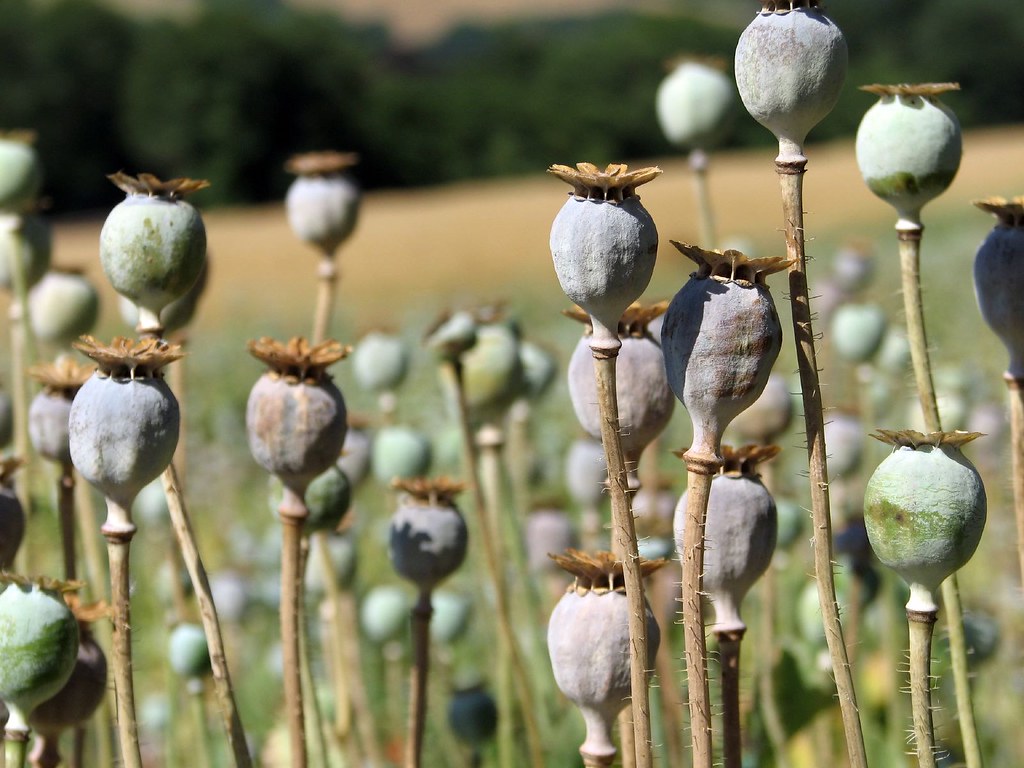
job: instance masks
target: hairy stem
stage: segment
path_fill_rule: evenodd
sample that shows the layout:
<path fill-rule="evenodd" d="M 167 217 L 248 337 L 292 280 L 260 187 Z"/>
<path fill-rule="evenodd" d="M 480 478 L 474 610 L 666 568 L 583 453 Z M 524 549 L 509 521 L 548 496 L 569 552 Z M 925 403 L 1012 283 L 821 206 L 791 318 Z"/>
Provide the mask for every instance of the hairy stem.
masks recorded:
<path fill-rule="evenodd" d="M 808 291 L 804 232 L 802 183 L 807 158 L 800 152 L 785 151 L 776 159 L 776 170 L 779 175 L 786 232 L 787 257 L 794 261 L 789 270 L 789 282 L 792 319 L 803 401 L 808 457 L 808 472 L 812 509 L 814 566 L 820 608 L 842 715 L 847 749 L 852 768 L 866 768 L 867 759 L 852 673 L 847 655 L 836 597 L 833 569 L 832 531 L 822 401 Z"/>
<path fill-rule="evenodd" d="M 651 666 L 648 654 L 646 607 L 634 520 L 632 512 L 625 461 L 620 438 L 616 380 L 616 360 L 619 349 L 599 348 L 592 345 L 598 400 L 601 416 L 601 435 L 605 453 L 612 514 L 613 538 L 613 552 L 623 560 L 623 574 L 629 609 L 629 622 L 628 629 L 630 641 L 631 706 L 637 768 L 649 768 L 652 764 L 648 676 Z"/>
<path fill-rule="evenodd" d="M 935 768 L 936 763 L 931 704 L 931 647 L 934 625 L 937 617 L 935 611 L 919 611 L 907 609 L 910 640 L 910 679 L 914 734 L 919 768 Z"/>
<path fill-rule="evenodd" d="M 745 630 L 741 629 L 716 633 L 718 642 L 721 668 L 721 691 L 723 706 L 723 768 L 742 768 L 742 752 L 739 669 L 741 643 Z"/>
<path fill-rule="evenodd" d="M 413 646 L 413 663 L 411 673 L 409 717 L 404 766 L 408 768 L 420 768 L 426 719 L 429 666 L 429 627 L 432 611 L 430 590 L 422 590 L 416 603 L 411 610 L 410 616 Z"/>
<path fill-rule="evenodd" d="M 927 432 L 940 432 L 942 428 L 931 371 L 930 359 L 925 327 L 919 265 L 920 261 L 920 245 L 923 227 L 919 224 L 902 220 L 897 226 L 901 271 L 908 341 L 910 346 L 916 386 Z M 967 768 L 980 768 L 983 764 L 973 707 L 967 660 L 967 651 L 957 577 L 954 572 L 941 584 L 941 592 L 946 614 L 958 717 Z"/>

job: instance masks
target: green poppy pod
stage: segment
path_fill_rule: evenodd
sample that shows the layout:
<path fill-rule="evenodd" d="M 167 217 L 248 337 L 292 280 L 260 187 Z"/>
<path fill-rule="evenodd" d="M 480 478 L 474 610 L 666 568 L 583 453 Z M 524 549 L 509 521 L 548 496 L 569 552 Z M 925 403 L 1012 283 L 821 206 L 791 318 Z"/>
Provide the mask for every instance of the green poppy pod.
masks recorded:
<path fill-rule="evenodd" d="M 486 422 L 500 420 L 512 403 L 525 392 L 526 383 L 520 349 L 519 330 L 513 322 L 503 321 L 481 322 L 476 329 L 476 343 L 461 356 L 463 384 L 467 406 L 475 422 Z"/>
<path fill-rule="evenodd" d="M 893 451 L 876 469 L 869 480 L 864 494 L 864 518 L 871 547 L 880 561 L 900 575 L 910 588 L 909 610 L 932 612 L 936 611 L 935 594 L 941 582 L 968 562 L 980 541 L 987 515 L 987 502 L 984 486 L 977 470 L 960 450 L 963 445 L 981 435 L 977 433 L 955 432 L 924 434 L 910 430 L 894 432 L 879 430 L 872 436 L 893 446 Z"/>
<path fill-rule="evenodd" d="M 33 331 L 39 339 L 63 346 L 92 330 L 97 320 L 100 306 L 99 295 L 92 283 L 79 271 L 51 269 L 29 292 L 29 311 Z"/>
<path fill-rule="evenodd" d="M 876 304 L 858 303 L 846 303 L 837 308 L 831 318 L 831 340 L 837 354 L 845 361 L 856 364 L 868 362 L 873 358 L 880 348 L 883 341 L 888 323 L 884 310 Z"/>
<path fill-rule="evenodd" d="M 352 487 L 345 473 L 335 464 L 316 477 L 308 486 L 304 496 L 309 516 L 305 522 L 304 529 L 307 533 L 336 530 L 350 509 L 352 497 Z"/>
<path fill-rule="evenodd" d="M 472 602 L 466 595 L 441 589 L 433 592 L 431 597 L 432 613 L 430 620 L 430 636 L 433 641 L 446 645 L 453 643 L 466 634 L 472 613 Z"/>
<path fill-rule="evenodd" d="M 1024 271 L 1021 267 L 1024 262 L 1024 196 L 1012 199 L 992 198 L 975 202 L 976 206 L 995 215 L 998 221 L 977 250 L 973 268 L 976 298 L 983 319 L 1001 340 L 1009 356 L 1007 375 L 1013 379 L 1024 379 L 1024 309 L 1020 297 L 1024 291 Z"/>
<path fill-rule="evenodd" d="M 866 112 L 857 131 L 856 152 L 858 166 L 866 184 L 872 192 L 896 209 L 900 222 L 919 228 L 921 208 L 947 189 L 958 171 L 962 154 L 962 140 L 959 122 L 953 112 L 937 98 L 941 93 L 959 89 L 959 85 L 951 83 L 930 83 L 911 85 L 863 85 L 862 90 L 878 95 L 881 99 Z"/>
<path fill-rule="evenodd" d="M 393 641 L 406 629 L 411 604 L 406 590 L 396 585 L 381 585 L 369 589 L 361 601 L 359 614 L 361 627 L 368 638 L 378 645 Z"/>
<path fill-rule="evenodd" d="M 481 685 L 459 689 L 453 692 L 448 708 L 448 722 L 453 732 L 459 740 L 474 748 L 478 749 L 492 739 L 496 731 L 498 722 L 498 710 L 494 698 Z"/>
<path fill-rule="evenodd" d="M 737 87 L 743 104 L 752 117 L 775 135 L 780 145 L 780 158 L 802 154 L 801 148 L 809 131 L 831 111 L 839 97 L 846 74 L 849 53 L 842 32 L 821 10 L 819 0 L 762 0 L 762 9 L 745 29 L 737 42 L 734 66 Z"/>
<path fill-rule="evenodd" d="M 58 590 L 60 586 L 54 582 L 34 583 L 19 580 L 8 584 L 0 595 L 0 696 L 11 710 L 12 723 L 16 716 L 23 722 L 37 706 L 57 693 L 66 683 L 73 670 L 79 646 L 79 630 L 77 620 Z"/>
<path fill-rule="evenodd" d="M 658 233 L 653 220 L 636 195 L 637 187 L 656 178 L 662 170 L 652 167 L 629 172 L 626 165 L 609 165 L 603 172 L 590 163 L 578 163 L 576 169 L 561 165 L 553 165 L 547 170 L 572 186 L 573 191 L 553 222 L 550 237 L 550 248 L 557 276 L 566 296 L 590 315 L 594 331 L 593 349 L 617 350 L 619 345 L 616 329 L 623 312 L 644 292 L 653 274 L 658 246 Z"/>
<path fill-rule="evenodd" d="M 539 344 L 524 340 L 520 342 L 519 347 L 520 363 L 522 368 L 526 397 L 532 400 L 538 399 L 548 391 L 555 380 L 558 372 L 558 364 L 553 354 Z"/>
<path fill-rule="evenodd" d="M 164 182 L 149 174 L 142 174 L 135 178 L 119 172 L 107 177 L 128 195 L 126 199 L 113 208 L 105 221 L 100 234 L 100 260 L 105 274 L 115 290 L 138 306 L 141 329 L 146 332 L 161 330 L 160 314 L 166 306 L 185 295 L 201 275 L 206 259 L 206 232 L 201 216 L 195 208 L 184 200 L 184 196 L 208 186 L 208 182 L 188 179 L 174 179 Z"/>
<path fill-rule="evenodd" d="M 372 470 L 375 477 L 380 483 L 389 483 L 396 478 L 410 478 L 423 476 L 429 469 L 432 459 L 431 443 L 427 437 L 410 427 L 395 425 L 380 429 L 373 438 L 371 457 Z"/>
<path fill-rule="evenodd" d="M 47 219 L 35 214 L 25 214 L 18 217 L 17 222 L 18 230 L 17 237 L 0 236 L 0 286 L 8 290 L 13 290 L 14 283 L 10 268 L 14 258 L 16 248 L 24 274 L 26 288 L 30 288 L 40 281 L 50 267 L 52 247 L 52 237 L 50 225 Z"/>
<path fill-rule="evenodd" d="M 212 666 L 205 634 L 201 626 L 190 623 L 180 623 L 172 630 L 168 640 L 168 660 L 173 670 L 180 676 L 189 680 L 202 678 L 212 673 Z"/>
<path fill-rule="evenodd" d="M 285 205 L 289 225 L 298 238 L 315 246 L 326 256 L 330 257 L 351 234 L 356 226 L 361 199 L 361 189 L 346 171 L 358 162 L 358 154 L 332 151 L 298 154 L 289 159 L 285 169 L 297 176 L 287 191 Z"/>
<path fill-rule="evenodd" d="M 31 208 L 36 202 L 43 181 L 43 167 L 34 145 L 35 135 L 32 131 L 15 131 L 0 135 L 0 210 L 11 213 L 22 213 Z"/>
<path fill-rule="evenodd" d="M 659 84 L 656 94 L 656 113 L 662 132 L 670 143 L 688 150 L 713 150 L 725 141 L 736 113 L 736 89 L 731 79 L 724 71 L 724 62 L 684 58 L 673 65 L 671 71 Z"/>
<path fill-rule="evenodd" d="M 199 301 L 205 291 L 209 276 L 209 258 L 207 258 L 197 279 L 184 295 L 168 304 L 160 313 L 160 321 L 163 326 L 164 336 L 167 336 L 186 327 L 192 320 L 198 306 Z M 121 317 L 128 326 L 135 327 L 139 322 L 139 309 L 132 301 L 123 296 L 118 296 L 118 309 Z"/>
<path fill-rule="evenodd" d="M 352 355 L 353 371 L 356 380 L 363 389 L 377 393 L 395 390 L 405 378 L 408 371 L 410 355 L 409 350 L 403 339 L 395 335 L 380 331 L 372 331 L 364 336 L 355 347 Z"/>

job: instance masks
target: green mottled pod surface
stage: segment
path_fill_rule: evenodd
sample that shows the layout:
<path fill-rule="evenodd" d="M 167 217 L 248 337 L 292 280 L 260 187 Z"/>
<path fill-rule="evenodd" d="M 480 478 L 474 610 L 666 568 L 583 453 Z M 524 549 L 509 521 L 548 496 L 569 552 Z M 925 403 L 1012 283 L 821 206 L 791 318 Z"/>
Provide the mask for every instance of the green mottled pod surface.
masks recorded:
<path fill-rule="evenodd" d="M 332 531 L 337 528 L 350 508 L 352 497 L 352 488 L 347 475 L 335 464 L 313 479 L 306 490 L 305 501 L 310 516 L 305 520 L 305 532 Z"/>
<path fill-rule="evenodd" d="M 845 79 L 848 60 L 847 46 L 841 31 L 819 8 L 818 0 L 799 2 L 788 0 L 763 0 L 763 7 L 739 37 L 735 53 L 735 75 L 737 87 L 744 106 L 754 119 L 772 132 L 780 142 L 780 155 L 798 154 L 809 131 L 830 112 L 838 99 Z"/>
<path fill-rule="evenodd" d="M 513 323 L 496 322 L 478 325 L 476 335 L 476 344 L 462 355 L 463 383 L 467 407 L 475 421 L 488 421 L 499 419 L 516 398 L 525 393 L 525 382 L 518 330 Z"/>
<path fill-rule="evenodd" d="M 62 731 L 83 724 L 95 713 L 107 692 L 107 662 L 104 652 L 89 632 L 82 631 L 76 658 L 70 677 L 61 689 L 50 698 L 40 704 L 32 711 L 28 722 L 33 729 L 43 735 L 56 736 Z"/>
<path fill-rule="evenodd" d="M 662 131 L 671 144 L 688 149 L 708 150 L 717 147 L 726 139 L 736 111 L 736 90 L 732 81 L 722 68 L 701 60 L 682 60 L 660 83 L 656 93 L 656 113 Z"/>
<path fill-rule="evenodd" d="M 0 594 L 0 696 L 10 708 L 17 708 L 26 718 L 35 707 L 55 694 L 64 686 L 73 670 L 79 646 L 78 622 L 58 591 L 33 584 L 11 583 Z"/>
<path fill-rule="evenodd" d="M 948 188 L 958 171 L 962 154 L 962 142 L 960 126 L 955 114 L 937 98 L 942 92 L 960 87 L 953 84 L 919 84 L 921 85 L 865 86 L 864 90 L 878 94 L 881 99 L 867 111 L 861 121 L 856 138 L 856 158 L 864 181 L 872 192 L 895 208 L 902 221 L 919 224 L 921 208 Z"/>
<path fill-rule="evenodd" d="M 25 286 L 30 288 L 40 281 L 49 269 L 52 250 L 52 235 L 49 223 L 44 217 L 34 214 L 25 214 L 19 217 L 20 227 L 12 237 L 4 233 L 0 238 L 0 287 L 9 290 L 13 290 L 13 282 L 11 272 L 12 257 L 16 251 L 25 272 Z"/>
<path fill-rule="evenodd" d="M 996 198 L 975 202 L 978 207 L 997 216 L 997 224 L 988 234 L 977 250 L 973 270 L 977 302 L 983 318 L 1004 344 L 1009 356 L 1008 375 L 1014 379 L 1024 379 L 1024 304 L 1021 300 L 1024 291 L 1024 197 L 1009 200 Z"/>
<path fill-rule="evenodd" d="M 0 138 L 0 211 L 20 213 L 30 208 L 35 202 L 42 184 L 43 170 L 38 154 L 33 145 L 31 134 L 10 134 Z"/>
<path fill-rule="evenodd" d="M 894 444 L 894 450 L 877 468 L 868 482 L 864 498 L 865 524 L 872 549 L 883 564 L 897 572 L 910 587 L 911 597 L 908 608 L 925 611 L 935 610 L 933 595 L 943 580 L 967 563 L 979 543 L 986 522 L 987 504 L 985 490 L 979 473 L 959 449 L 962 444 L 980 435 L 976 433 L 949 433 L 879 432 L 879 438 Z"/>

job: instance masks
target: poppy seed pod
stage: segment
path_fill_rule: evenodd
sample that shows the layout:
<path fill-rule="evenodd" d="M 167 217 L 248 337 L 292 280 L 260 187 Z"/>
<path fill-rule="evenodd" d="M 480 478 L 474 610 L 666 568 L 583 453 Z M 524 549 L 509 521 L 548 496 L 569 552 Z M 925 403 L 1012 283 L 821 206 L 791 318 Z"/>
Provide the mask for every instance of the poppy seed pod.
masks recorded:
<path fill-rule="evenodd" d="M 573 502 L 582 507 L 596 507 L 601 503 L 605 495 L 607 475 L 606 462 L 603 447 L 599 439 L 590 437 L 575 439 L 570 446 L 566 458 L 566 485 Z"/>
<path fill-rule="evenodd" d="M 954 432 L 924 434 L 910 430 L 898 431 L 877 430 L 874 437 L 893 446 L 893 451 L 877 468 L 869 480 L 864 494 L 864 518 L 871 547 L 881 562 L 898 573 L 911 589 L 907 609 L 925 612 L 937 610 L 934 596 L 942 581 L 969 561 L 979 542 L 986 522 L 987 506 L 985 490 L 979 473 L 960 451 L 963 445 L 980 436 L 976 433 Z"/>
<path fill-rule="evenodd" d="M 372 331 L 364 336 L 355 347 L 352 356 L 353 371 L 357 382 L 365 389 L 371 392 L 381 392 L 394 390 L 402 383 L 408 371 L 409 351 L 405 343 L 400 337 L 381 331 Z"/>
<path fill-rule="evenodd" d="M 432 461 L 432 448 L 428 438 L 414 429 L 400 425 L 381 428 L 373 438 L 371 460 L 372 470 L 376 479 L 382 483 L 389 483 L 396 478 L 410 478 L 422 476 L 428 471 Z"/>
<path fill-rule="evenodd" d="M 566 296 L 591 316 L 594 331 L 592 345 L 594 349 L 618 350 L 619 342 L 615 330 L 622 314 L 645 290 L 653 274 L 658 246 L 658 233 L 652 218 L 641 203 L 635 188 L 656 178 L 662 171 L 654 167 L 628 171 L 625 165 L 609 165 L 603 172 L 590 163 L 578 163 L 576 169 L 561 165 L 553 165 L 547 170 L 572 186 L 573 191 L 553 222 L 550 237 L 550 248 L 560 285 Z"/>
<path fill-rule="evenodd" d="M 163 326 L 164 336 L 169 335 L 187 326 L 191 321 L 198 306 L 199 301 L 205 291 L 209 277 L 209 257 L 203 261 L 203 266 L 197 279 L 184 295 L 168 304 L 160 313 L 160 321 Z M 119 312 L 125 323 L 133 327 L 139 324 L 139 311 L 137 306 L 124 296 L 119 296 L 118 305 Z"/>
<path fill-rule="evenodd" d="M 249 352 L 269 367 L 252 388 L 247 403 L 246 419 L 249 447 L 254 458 L 265 470 L 279 477 L 284 485 L 301 499 L 311 481 L 334 464 L 341 452 L 347 428 L 345 401 L 325 369 L 347 355 L 349 350 L 331 339 L 311 347 L 303 337 L 293 338 L 286 344 L 265 337 L 248 343 Z"/>
<path fill-rule="evenodd" d="M 661 347 L 648 332 L 648 323 L 665 312 L 669 303 L 663 302 L 650 306 L 632 305 L 625 310 L 617 327 L 617 335 L 621 343 L 615 369 L 621 442 L 626 465 L 631 472 L 630 485 L 637 485 L 635 471 L 644 448 L 664 430 L 672 415 L 675 399 L 666 377 L 664 356 Z M 590 324 L 574 350 L 568 367 L 568 382 L 570 397 L 577 419 L 586 432 L 596 439 L 601 439 L 601 420 L 593 356 L 590 346 L 591 329 Z M 565 315 L 587 324 L 589 319 L 585 313 L 572 311 Z"/>
<path fill-rule="evenodd" d="M 525 521 L 524 541 L 528 566 L 531 572 L 535 574 L 545 573 L 555 568 L 548 555 L 552 552 L 558 552 L 577 547 L 577 537 L 571 520 L 564 510 L 551 506 L 544 506 L 532 510 Z"/>
<path fill-rule="evenodd" d="M 888 323 L 883 309 L 876 304 L 858 303 L 846 303 L 837 308 L 831 318 L 831 340 L 838 355 L 845 361 L 856 364 L 870 361 L 878 351 L 883 341 Z"/>
<path fill-rule="evenodd" d="M 92 375 L 93 370 L 90 366 L 79 365 L 68 356 L 61 356 L 55 363 L 35 366 L 29 370 L 30 376 L 42 384 L 42 390 L 33 398 L 29 409 L 28 430 L 33 447 L 41 456 L 63 465 L 71 463 L 69 431 L 69 420 L 72 403 L 79 389 Z"/>
<path fill-rule="evenodd" d="M 555 379 L 558 371 L 558 364 L 552 353 L 538 344 L 528 341 L 521 341 L 519 345 L 520 364 L 522 368 L 526 397 L 532 400 L 539 398 L 548 391 Z"/>
<path fill-rule="evenodd" d="M 0 237 L 0 286 L 11 291 L 14 285 L 10 267 L 13 262 L 14 248 L 20 249 L 19 258 L 25 274 L 25 286 L 30 288 L 40 281 L 49 269 L 52 249 L 52 235 L 48 220 L 36 214 L 25 214 L 18 217 L 17 222 L 19 238 Z"/>
<path fill-rule="evenodd" d="M 66 683 L 74 667 L 79 643 L 78 622 L 59 591 L 64 585 L 50 581 L 35 583 L 20 579 L 8 584 L 0 595 L 0 695 L 12 713 L 8 730 L 17 717 L 23 727 L 32 710 L 58 692 Z"/>
<path fill-rule="evenodd" d="M 780 258 L 749 259 L 738 251 L 706 251 L 694 246 L 673 242 L 678 249 L 697 264 L 698 268 L 673 299 L 665 315 L 662 333 L 662 345 L 669 385 L 687 410 L 693 424 L 693 439 L 688 457 L 717 462 L 723 431 L 737 415 L 756 401 L 763 391 L 782 344 L 782 330 L 774 302 L 765 282 L 766 275 L 788 268 L 790 261 Z"/>
<path fill-rule="evenodd" d="M 345 473 L 353 487 L 360 485 L 365 478 L 370 469 L 371 453 L 371 438 L 365 428 L 365 422 L 349 414 L 349 422 L 341 455 L 335 464 Z"/>
<path fill-rule="evenodd" d="M 0 210 L 7 212 L 21 213 L 32 207 L 35 202 L 42 184 L 43 172 L 42 165 L 34 145 L 35 133 L 30 131 L 12 131 L 0 135 Z"/>
<path fill-rule="evenodd" d="M 80 271 L 51 269 L 29 292 L 29 306 L 32 328 L 37 338 L 63 346 L 93 329 L 99 313 L 99 293 Z"/>
<path fill-rule="evenodd" d="M 860 292 L 869 286 L 875 275 L 875 258 L 874 251 L 870 243 L 855 241 L 840 248 L 837 252 L 833 263 L 832 278 L 844 293 L 851 296 Z"/>
<path fill-rule="evenodd" d="M 761 394 L 753 404 L 736 416 L 731 425 L 733 430 L 745 440 L 764 445 L 772 443 L 790 427 L 794 414 L 794 400 L 790 385 L 781 374 L 771 373 Z"/>
<path fill-rule="evenodd" d="M 315 246 L 327 257 L 333 256 L 338 247 L 350 236 L 356 226 L 361 198 L 360 186 L 345 172 L 358 162 L 358 154 L 332 151 L 299 154 L 290 158 L 285 169 L 297 176 L 287 191 L 285 204 L 289 225 L 298 238 Z"/>
<path fill-rule="evenodd" d="M 958 171 L 962 154 L 962 140 L 959 122 L 951 110 L 937 99 L 939 94 L 960 88 L 956 83 L 930 83 L 911 85 L 867 85 L 860 89 L 879 96 L 880 100 L 865 113 L 858 128 L 856 139 L 856 154 L 858 166 L 866 184 L 873 193 L 895 208 L 901 222 L 919 228 L 921 207 L 947 189 Z"/>
<path fill-rule="evenodd" d="M 393 567 L 399 575 L 415 584 L 421 592 L 430 592 L 462 564 L 467 551 L 468 537 L 466 522 L 452 500 L 462 487 L 443 478 L 433 480 L 417 478 L 396 481 L 393 486 L 403 493 L 390 523 L 389 556 Z"/>
<path fill-rule="evenodd" d="M 395 585 L 379 585 L 367 591 L 360 606 L 360 624 L 367 637 L 376 644 L 382 644 L 395 640 L 406 627 L 411 605 L 405 589 Z"/>
<path fill-rule="evenodd" d="M 776 546 L 778 524 L 775 501 L 754 470 L 757 464 L 775 457 L 780 450 L 778 446 L 761 446 L 749 445 L 735 450 L 723 445 L 724 464 L 712 482 L 708 504 L 705 534 L 706 545 L 703 586 L 715 611 L 715 633 L 742 631 L 747 628 L 740 615 L 740 608 L 745 595 L 770 565 Z M 676 508 L 674 526 L 677 549 L 682 555 L 687 496 L 684 492 Z"/>
<path fill-rule="evenodd" d="M 448 712 L 448 722 L 453 732 L 459 740 L 474 748 L 479 748 L 494 736 L 498 722 L 498 709 L 494 699 L 481 685 L 455 690 L 449 703 Z"/>
<path fill-rule="evenodd" d="M 309 515 L 305 523 L 305 532 L 332 531 L 338 527 L 350 508 L 352 496 L 352 487 L 345 473 L 335 464 L 316 477 L 306 489 L 305 500 Z"/>
<path fill-rule="evenodd" d="M 775 135 L 780 144 L 780 160 L 802 155 L 802 146 L 809 131 L 831 111 L 839 96 L 845 78 L 848 60 L 847 46 L 841 31 L 820 9 L 818 0 L 763 0 L 761 10 L 740 36 L 735 51 L 735 78 L 742 102 L 752 117 Z"/>
<path fill-rule="evenodd" d="M 570 549 L 563 555 L 551 555 L 557 564 L 576 578 L 553 609 L 548 625 L 547 644 L 555 681 L 561 691 L 579 708 L 586 724 L 586 738 L 580 748 L 585 766 L 611 766 L 616 752 L 611 736 L 611 729 L 618 714 L 629 702 L 630 691 L 629 614 L 621 563 L 610 552 L 597 552 L 592 555 Z M 660 628 L 645 600 L 648 658 L 654 658 L 660 643 Z M 666 561 L 648 561 L 640 559 L 642 575 L 648 575 L 664 565 Z"/>
<path fill-rule="evenodd" d="M 431 594 L 432 614 L 430 618 L 430 640 L 449 646 L 463 636 L 468 628 L 472 610 L 472 602 L 466 595 L 444 590 L 437 590 Z"/>
<path fill-rule="evenodd" d="M 201 217 L 197 210 L 183 199 L 186 195 L 209 186 L 208 182 L 181 178 L 164 182 L 150 174 L 141 174 L 135 178 L 120 172 L 107 177 L 127 194 L 126 199 L 113 208 L 105 221 L 100 236 L 100 259 L 104 272 L 114 289 L 139 307 L 140 327 L 143 331 L 162 329 L 159 318 L 162 310 L 173 301 L 185 295 L 199 277 L 206 259 L 206 231 Z"/>
<path fill-rule="evenodd" d="M 475 344 L 461 355 L 463 385 L 467 407 L 474 421 L 486 423 L 500 421 L 511 404 L 525 392 L 526 383 L 520 349 L 519 329 L 513 321 L 501 320 L 496 314 L 493 319 L 481 320 L 477 326 Z"/>
<path fill-rule="evenodd" d="M 690 150 L 712 150 L 724 141 L 736 112 L 736 90 L 732 81 L 724 71 L 724 61 L 683 58 L 673 65 L 670 72 L 659 85 L 656 94 L 656 113 L 662 132 L 672 144 Z"/>
<path fill-rule="evenodd" d="M 988 234 L 976 253 L 973 270 L 976 296 L 979 308 L 985 321 L 1001 340 L 1010 356 L 1006 375 L 1012 379 L 1024 379 L 1024 308 L 1020 300 L 1024 287 L 1024 270 L 1020 269 L 1024 261 L 1024 196 L 1009 200 L 996 198 L 974 202 L 976 206 L 995 215 L 998 223 Z"/>
<path fill-rule="evenodd" d="M 13 486 L 13 474 L 25 462 L 17 458 L 0 459 L 0 570 L 7 570 L 12 565 L 25 533 L 26 521 L 24 511 Z"/>
<path fill-rule="evenodd" d="M 178 404 L 162 376 L 161 368 L 182 356 L 181 347 L 152 339 L 136 342 L 117 336 L 108 347 L 87 335 L 73 345 L 96 362 L 99 368 L 79 389 L 72 404 L 68 424 L 71 461 L 82 476 L 99 490 L 121 510 L 108 507 L 109 514 L 123 513 L 123 519 L 108 517 L 105 530 L 134 530 L 128 511 L 137 493 L 167 468 L 177 446 L 180 416 Z"/>
<path fill-rule="evenodd" d="M 172 669 L 180 676 L 190 680 L 204 677 L 212 673 L 212 667 L 206 637 L 201 626 L 190 623 L 180 623 L 173 629 L 168 640 L 168 653 L 167 657 Z"/>
<path fill-rule="evenodd" d="M 830 415 L 824 427 L 825 440 L 829 450 L 828 458 L 830 474 L 833 478 L 852 476 L 859 468 L 863 457 L 865 432 L 863 424 L 857 415 L 848 411 L 838 411 Z"/>

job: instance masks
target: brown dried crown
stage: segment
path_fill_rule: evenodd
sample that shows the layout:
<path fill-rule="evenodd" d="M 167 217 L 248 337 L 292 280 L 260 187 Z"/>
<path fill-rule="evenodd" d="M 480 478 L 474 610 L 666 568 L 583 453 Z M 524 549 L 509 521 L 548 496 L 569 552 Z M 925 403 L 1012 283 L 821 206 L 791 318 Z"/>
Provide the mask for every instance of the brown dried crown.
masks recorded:
<path fill-rule="evenodd" d="M 179 344 L 169 344 L 163 340 L 149 338 L 136 341 L 125 337 L 115 337 L 109 345 L 104 345 L 91 335 L 85 335 L 71 345 L 96 362 L 99 374 L 104 377 L 138 379 L 161 378 L 160 368 L 185 356 Z"/>
<path fill-rule="evenodd" d="M 617 333 L 620 338 L 632 337 L 637 338 L 642 338 L 648 335 L 648 326 L 652 321 L 666 312 L 669 305 L 668 300 L 649 305 L 645 305 L 635 302 L 626 309 L 618 322 Z M 587 326 L 586 334 L 590 335 L 593 331 L 591 315 L 577 305 L 571 309 L 562 310 L 562 314 Z"/>
<path fill-rule="evenodd" d="M 961 431 L 924 433 L 914 430 L 889 430 L 877 429 L 870 436 L 878 441 L 897 447 L 909 447 L 915 449 L 922 446 L 948 446 L 959 448 L 983 435 L 983 433 Z"/>
<path fill-rule="evenodd" d="M 458 482 L 446 477 L 430 478 L 421 477 L 417 478 L 396 478 L 391 482 L 392 487 L 405 493 L 414 501 L 428 506 L 452 506 L 456 496 L 465 489 L 465 484 Z"/>
<path fill-rule="evenodd" d="M 290 157 L 284 165 L 286 171 L 295 175 L 306 177 L 327 176 L 339 174 L 358 164 L 360 158 L 358 154 L 353 152 L 343 152 L 332 150 L 324 150 L 297 154 Z"/>
<path fill-rule="evenodd" d="M 601 595 L 610 592 L 625 592 L 623 569 L 623 562 L 610 552 L 600 551 L 590 554 L 571 548 L 561 555 L 549 554 L 550 558 L 563 569 L 575 577 L 574 583 L 567 589 L 581 595 L 591 592 Z M 641 577 L 645 578 L 668 563 L 666 559 L 650 560 L 641 557 L 637 559 L 641 570 Z"/>
<path fill-rule="evenodd" d="M 70 400 L 93 373 L 95 367 L 84 364 L 79 364 L 69 355 L 63 355 L 52 363 L 38 364 L 29 368 L 28 373 L 36 381 L 42 384 L 44 392 L 49 395 L 62 396 Z"/>
<path fill-rule="evenodd" d="M 12 130 L 0 131 L 0 140 L 15 142 L 31 146 L 35 144 L 38 137 L 36 131 L 29 129 L 10 129 Z"/>
<path fill-rule="evenodd" d="M 35 586 L 43 590 L 54 591 L 63 594 L 79 590 L 84 586 L 84 582 L 76 580 L 67 581 L 55 579 L 47 576 L 40 576 L 30 577 L 5 571 L 0 571 L 0 584 L 13 584 L 24 587 Z"/>
<path fill-rule="evenodd" d="M 734 282 L 744 286 L 755 285 L 766 285 L 766 277 L 771 274 L 785 270 L 792 264 L 793 260 L 782 257 L 751 258 L 739 251 L 730 249 L 724 251 L 703 249 L 697 246 L 676 241 L 670 241 L 679 251 L 697 264 L 698 270 L 691 276 L 698 279 L 710 278 L 723 282 Z"/>
<path fill-rule="evenodd" d="M 947 92 L 960 90 L 960 84 L 952 81 L 942 83 L 894 84 L 872 84 L 860 86 L 859 90 L 881 96 L 915 96 L 934 97 Z"/>
<path fill-rule="evenodd" d="M 327 340 L 311 347 L 304 337 L 294 337 L 286 343 L 277 341 L 268 337 L 262 337 L 257 340 L 251 340 L 246 344 L 250 354 L 266 364 L 273 374 L 283 378 L 290 383 L 322 383 L 330 378 L 326 371 L 329 366 L 345 358 L 351 351 L 351 347 L 345 346 L 334 340 Z"/>
<path fill-rule="evenodd" d="M 7 457 L 0 460 L 0 486 L 7 488 L 11 488 L 13 481 L 13 476 L 17 470 L 26 464 L 26 459 L 16 456 Z"/>
<path fill-rule="evenodd" d="M 602 171 L 592 163 L 581 162 L 576 164 L 576 168 L 558 164 L 552 165 L 547 170 L 573 187 L 573 195 L 577 198 L 617 203 L 636 195 L 635 188 L 652 180 L 663 172 L 659 167 L 647 167 L 632 171 L 624 164 L 610 164 Z"/>
<path fill-rule="evenodd" d="M 146 173 L 140 173 L 136 178 L 120 171 L 106 177 L 128 195 L 144 195 L 175 200 L 210 186 L 210 182 L 206 180 L 195 180 L 183 177 L 176 178 L 164 181 L 152 174 Z"/>
<path fill-rule="evenodd" d="M 1012 198 L 994 197 L 973 201 L 974 205 L 984 211 L 994 214 L 1002 226 L 1017 227 L 1024 227 L 1024 196 L 1017 196 Z"/>
<path fill-rule="evenodd" d="M 727 445 L 722 445 L 721 452 L 723 463 L 720 470 L 720 474 L 757 476 L 756 469 L 757 465 L 775 458 L 781 451 L 781 447 L 773 444 L 769 445 L 748 444 L 740 447 L 734 447 Z"/>
<path fill-rule="evenodd" d="M 815 9 L 820 7 L 821 3 L 817 0 L 762 0 L 762 8 L 761 13 L 766 13 L 785 14 L 802 8 Z"/>

